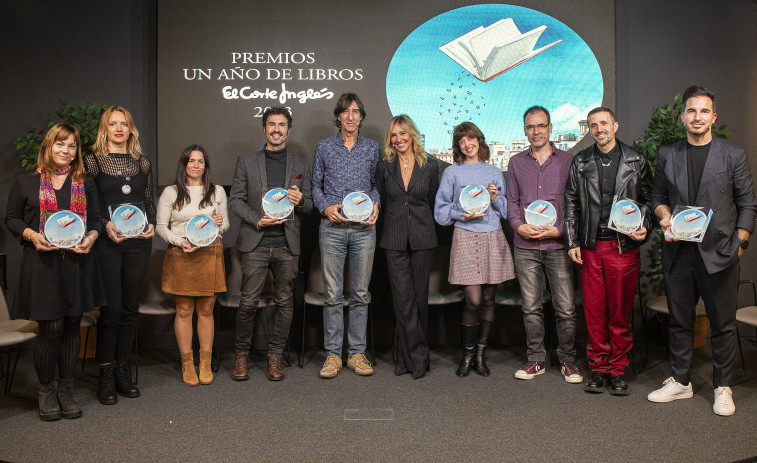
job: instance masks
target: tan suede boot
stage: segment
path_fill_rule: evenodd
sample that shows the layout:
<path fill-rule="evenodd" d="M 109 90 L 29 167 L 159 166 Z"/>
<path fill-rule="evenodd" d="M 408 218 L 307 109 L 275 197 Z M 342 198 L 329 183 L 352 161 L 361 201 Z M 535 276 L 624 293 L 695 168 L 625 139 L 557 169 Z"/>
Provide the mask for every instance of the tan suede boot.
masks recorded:
<path fill-rule="evenodd" d="M 199 383 L 197 374 L 195 370 L 193 356 L 193 351 L 190 351 L 186 353 L 181 353 L 182 368 L 183 380 L 186 385 L 191 386 L 197 386 Z"/>
<path fill-rule="evenodd" d="M 199 380 L 199 383 L 205 385 L 211 384 L 213 381 L 213 374 L 211 368 L 211 363 L 212 351 L 204 351 L 200 350 Z"/>

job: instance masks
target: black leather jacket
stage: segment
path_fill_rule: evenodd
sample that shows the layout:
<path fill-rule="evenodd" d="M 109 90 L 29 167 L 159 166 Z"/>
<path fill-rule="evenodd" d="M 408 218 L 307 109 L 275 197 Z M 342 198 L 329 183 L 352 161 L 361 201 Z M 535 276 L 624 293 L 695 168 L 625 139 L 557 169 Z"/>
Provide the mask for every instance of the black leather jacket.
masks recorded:
<path fill-rule="evenodd" d="M 595 151 L 595 143 L 574 156 L 565 190 L 565 219 L 564 234 L 568 249 L 579 247 L 595 249 L 601 209 L 601 195 Z M 645 206 L 644 226 L 648 230 L 644 241 L 636 241 L 624 234 L 618 233 L 618 244 L 620 252 L 637 248 L 649 239 L 651 234 L 652 215 L 651 204 L 653 177 L 647 161 L 630 147 L 617 140 L 620 151 L 620 165 L 617 171 L 615 193 Z"/>

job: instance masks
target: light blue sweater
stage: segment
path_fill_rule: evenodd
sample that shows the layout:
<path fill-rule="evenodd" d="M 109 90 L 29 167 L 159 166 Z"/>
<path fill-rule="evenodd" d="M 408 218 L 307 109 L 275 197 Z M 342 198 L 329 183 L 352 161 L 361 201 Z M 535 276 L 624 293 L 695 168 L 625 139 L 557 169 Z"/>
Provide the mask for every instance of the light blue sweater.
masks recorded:
<path fill-rule="evenodd" d="M 487 232 L 496 230 L 501 228 L 500 218 L 507 218 L 506 191 L 503 175 L 499 168 L 484 162 L 473 164 L 454 164 L 445 170 L 437 193 L 434 212 L 435 219 L 441 226 L 453 225 L 462 229 L 475 232 Z M 462 217 L 465 213 L 459 202 L 460 193 L 467 185 L 476 184 L 487 187 L 490 181 L 499 189 L 496 199 L 485 212 L 487 216 L 467 221 L 463 221 Z"/>

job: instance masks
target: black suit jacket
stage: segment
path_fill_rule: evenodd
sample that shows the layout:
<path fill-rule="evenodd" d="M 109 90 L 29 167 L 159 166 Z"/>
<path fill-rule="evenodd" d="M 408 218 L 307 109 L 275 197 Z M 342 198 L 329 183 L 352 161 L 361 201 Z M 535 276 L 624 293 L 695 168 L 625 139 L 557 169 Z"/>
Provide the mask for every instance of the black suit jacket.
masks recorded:
<path fill-rule="evenodd" d="M 437 240 L 433 214 L 436 194 L 439 186 L 439 170 L 437 160 L 427 156 L 427 164 L 421 168 L 416 161 L 406 192 L 403 182 L 398 159 L 390 163 L 382 159 L 377 164 L 376 176 L 377 186 L 380 195 L 383 219 L 379 247 L 394 250 L 405 250 L 409 248 L 415 250 L 431 249 L 437 246 Z"/>
<path fill-rule="evenodd" d="M 696 198 L 688 198 L 688 177 L 686 140 L 659 149 L 654 178 L 654 189 L 652 197 L 653 210 L 662 205 L 666 205 L 673 211 L 677 205 L 703 207 L 713 211 L 711 220 L 702 242 L 697 245 L 708 272 L 712 274 L 727 268 L 738 260 L 739 241 L 736 228 L 741 228 L 753 232 L 757 208 L 752 177 L 745 152 L 726 143 L 720 139 L 713 137 Z M 663 242 L 663 265 L 666 272 L 670 270 L 678 249 L 679 242 Z"/>
<path fill-rule="evenodd" d="M 256 226 L 264 214 L 262 207 L 262 199 L 268 190 L 265 155 L 263 150 L 251 154 L 243 155 L 238 158 L 230 194 L 229 206 L 232 211 L 242 219 L 241 226 L 237 237 L 236 248 L 242 252 L 249 252 L 255 249 L 262 237 L 264 231 Z M 300 215 L 309 213 L 313 207 L 311 191 L 311 170 L 310 163 L 306 162 L 301 158 L 288 152 L 285 176 L 286 184 L 279 186 L 285 190 L 296 184 L 303 195 L 299 205 L 295 206 L 294 212 L 284 224 L 285 233 L 288 245 L 293 255 L 300 255 Z"/>

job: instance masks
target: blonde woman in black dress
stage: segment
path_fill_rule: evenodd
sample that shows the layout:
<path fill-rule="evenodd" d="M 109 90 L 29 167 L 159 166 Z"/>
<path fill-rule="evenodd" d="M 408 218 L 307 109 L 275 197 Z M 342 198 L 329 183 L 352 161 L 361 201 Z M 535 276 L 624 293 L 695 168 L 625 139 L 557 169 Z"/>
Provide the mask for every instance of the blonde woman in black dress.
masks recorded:
<path fill-rule="evenodd" d="M 131 115 L 124 107 L 111 106 L 102 115 L 93 152 L 84 158 L 87 173 L 93 177 L 97 187 L 104 234 L 103 239 L 98 240 L 96 248 L 108 304 L 101 307 L 98 328 L 96 359 L 100 365 L 98 399 L 103 404 L 108 405 L 117 403 L 117 393 L 125 397 L 138 397 L 141 392 L 132 384 L 129 363 L 136 335 L 140 290 L 152 248 L 151 240 L 154 234 L 155 212 L 151 166 L 149 160 L 143 155 L 139 140 L 139 134 Z M 145 230 L 133 239 L 123 236 L 110 219 L 109 208 L 114 209 L 124 203 L 141 206 L 146 214 L 148 224 Z"/>

